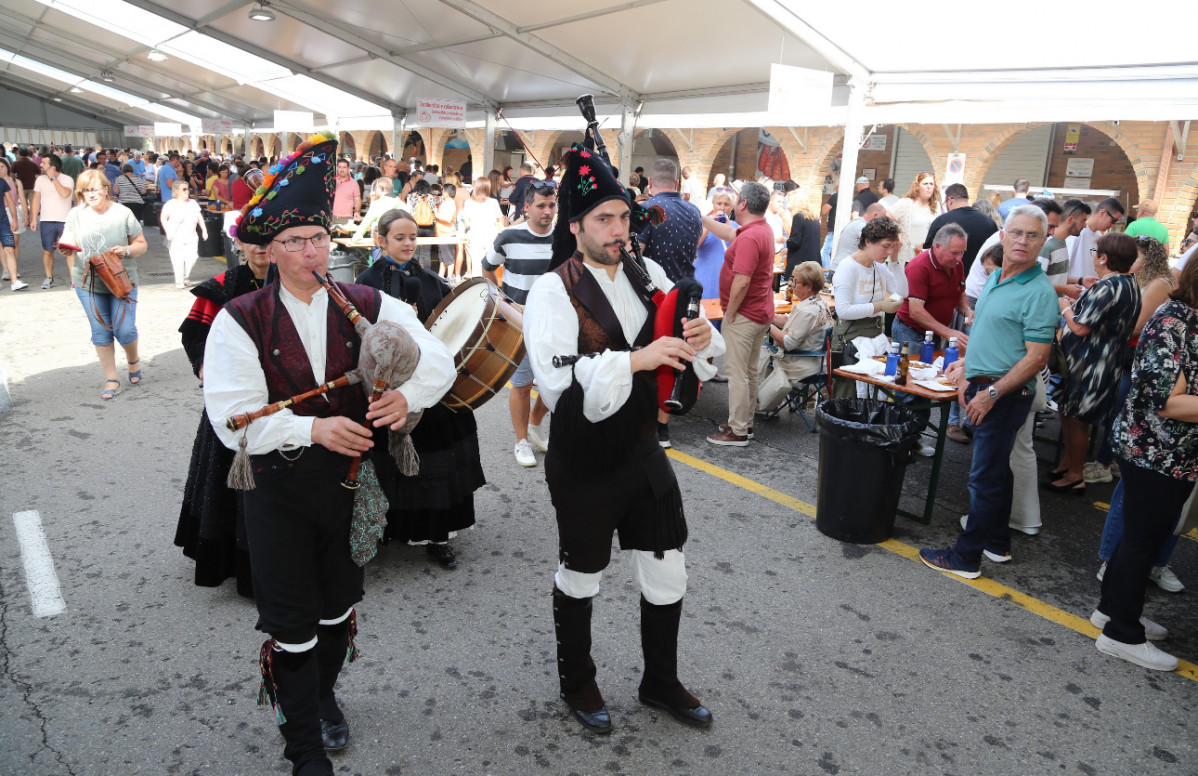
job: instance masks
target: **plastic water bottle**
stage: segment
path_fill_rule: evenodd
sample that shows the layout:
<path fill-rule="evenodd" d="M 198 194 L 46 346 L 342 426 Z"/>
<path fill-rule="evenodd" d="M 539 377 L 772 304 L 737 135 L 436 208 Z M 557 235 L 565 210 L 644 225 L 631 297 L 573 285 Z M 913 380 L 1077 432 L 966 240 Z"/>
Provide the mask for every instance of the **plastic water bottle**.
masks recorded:
<path fill-rule="evenodd" d="M 931 364 L 934 359 L 935 346 L 934 339 L 934 333 L 931 331 L 926 331 L 924 340 L 921 345 L 919 360 L 925 364 Z"/>
<path fill-rule="evenodd" d="M 948 346 L 945 351 L 944 356 L 943 369 L 947 370 L 949 366 L 959 358 L 959 351 L 956 337 L 950 337 Z"/>
<path fill-rule="evenodd" d="M 895 376 L 897 372 L 898 364 L 900 356 L 900 347 L 899 343 L 891 343 L 886 360 L 884 374 L 886 376 Z"/>

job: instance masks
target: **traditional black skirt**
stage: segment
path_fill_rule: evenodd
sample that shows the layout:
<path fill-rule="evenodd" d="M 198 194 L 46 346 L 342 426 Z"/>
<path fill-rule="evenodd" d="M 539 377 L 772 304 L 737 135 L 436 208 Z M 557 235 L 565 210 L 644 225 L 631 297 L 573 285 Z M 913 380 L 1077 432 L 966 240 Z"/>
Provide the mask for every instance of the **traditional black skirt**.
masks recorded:
<path fill-rule="evenodd" d="M 206 413 L 202 411 L 194 444 L 174 541 L 175 545 L 181 547 L 185 556 L 195 561 L 195 585 L 207 587 L 219 586 L 228 577 L 236 577 L 237 592 L 243 596 L 253 598 L 253 590 L 241 492 L 227 488 L 226 479 L 235 453 L 222 444 L 213 429 Z"/>
<path fill-rule="evenodd" d="M 454 412 L 439 403 L 426 410 L 410 436 L 420 459 L 420 473 L 412 478 L 400 474 L 393 459 L 386 452 L 385 437 L 376 432 L 373 458 L 379 482 L 390 504 L 384 538 L 412 543 L 445 542 L 456 532 L 475 525 L 474 491 L 487 483 L 481 465 L 475 416 L 469 411 Z"/>

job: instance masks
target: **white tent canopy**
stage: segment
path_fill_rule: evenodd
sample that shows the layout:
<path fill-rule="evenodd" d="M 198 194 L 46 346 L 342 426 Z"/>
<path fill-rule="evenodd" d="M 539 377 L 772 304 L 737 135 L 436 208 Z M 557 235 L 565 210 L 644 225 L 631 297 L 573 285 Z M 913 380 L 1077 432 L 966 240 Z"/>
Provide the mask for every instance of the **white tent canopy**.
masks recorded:
<path fill-rule="evenodd" d="M 839 5 L 782 0 L 575 0 L 566 7 L 515 0 L 414 0 L 403 3 L 351 0 L 325 5 L 307 0 L 268 0 L 274 21 L 253 21 L 247 0 L 4 0 L 0 20 L 0 80 L 39 84 L 48 96 L 61 96 L 69 85 L 18 65 L 11 54 L 58 68 L 82 82 L 100 82 L 146 103 L 160 103 L 197 118 L 228 118 L 244 126 L 269 127 L 275 109 L 311 111 L 345 128 L 379 127 L 397 119 L 414 128 L 416 102 L 423 98 L 466 100 L 475 126 L 499 108 L 514 126 L 575 128 L 579 117 L 572 103 L 581 92 L 594 93 L 601 112 L 618 122 L 633 113 L 640 127 L 754 126 L 779 123 L 768 111 L 769 69 L 774 63 L 832 72 L 838 85 L 832 98 L 786 120 L 792 125 L 844 124 L 850 84 L 858 94 L 861 123 L 1148 119 L 1185 119 L 1198 114 L 1198 66 L 1187 25 L 1166 22 L 1187 17 L 1189 2 L 1158 0 L 1143 11 L 1159 21 L 1149 35 L 1130 35 L 1110 14 L 1078 14 L 1069 21 L 1069 36 L 1029 15 L 961 5 L 936 21 L 893 4 L 870 7 L 866 21 Z M 143 121 L 145 111 L 132 112 L 128 100 L 87 91 L 75 99 Z M 147 60 L 151 48 L 166 54 L 166 61 Z"/>

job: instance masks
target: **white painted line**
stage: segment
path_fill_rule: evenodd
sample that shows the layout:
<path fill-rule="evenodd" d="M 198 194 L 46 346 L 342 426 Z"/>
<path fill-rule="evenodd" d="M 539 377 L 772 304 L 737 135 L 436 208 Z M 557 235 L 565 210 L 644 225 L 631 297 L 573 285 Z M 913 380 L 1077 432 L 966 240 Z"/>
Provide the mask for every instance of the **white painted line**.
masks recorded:
<path fill-rule="evenodd" d="M 14 513 L 13 520 L 21 551 L 34 617 L 50 617 L 66 611 L 65 602 L 61 596 L 58 580 L 38 511 L 23 511 Z"/>

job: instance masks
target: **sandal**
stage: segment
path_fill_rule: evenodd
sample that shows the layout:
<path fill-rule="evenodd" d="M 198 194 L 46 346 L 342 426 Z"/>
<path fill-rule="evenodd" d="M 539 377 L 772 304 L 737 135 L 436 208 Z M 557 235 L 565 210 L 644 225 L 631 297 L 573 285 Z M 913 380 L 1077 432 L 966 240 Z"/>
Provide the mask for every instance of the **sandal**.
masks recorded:
<path fill-rule="evenodd" d="M 135 372 L 131 368 L 128 374 L 128 378 L 131 385 L 139 385 L 142 379 L 142 371 L 139 367 Z M 130 368 L 135 364 L 140 364 L 140 359 L 128 365 Z"/>
<path fill-rule="evenodd" d="M 102 399 L 107 401 L 112 399 L 121 392 L 121 384 L 119 380 L 112 379 L 105 381 L 105 388 L 100 395 Z M 116 389 L 107 386 L 110 384 L 116 384 Z"/>

